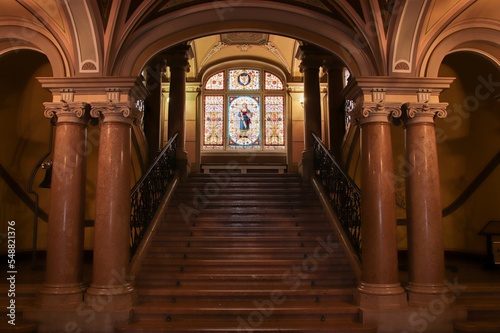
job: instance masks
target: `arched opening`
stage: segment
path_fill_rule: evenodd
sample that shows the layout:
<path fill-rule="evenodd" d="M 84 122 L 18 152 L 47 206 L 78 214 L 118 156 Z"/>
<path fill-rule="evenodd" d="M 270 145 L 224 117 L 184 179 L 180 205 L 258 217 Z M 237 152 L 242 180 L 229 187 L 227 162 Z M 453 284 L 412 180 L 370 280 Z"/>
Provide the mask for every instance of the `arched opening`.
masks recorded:
<path fill-rule="evenodd" d="M 16 246 L 17 251 L 28 251 L 32 250 L 33 220 L 33 212 L 27 208 L 27 203 L 22 200 L 23 191 L 27 191 L 26 187 L 32 171 L 38 161 L 49 149 L 50 121 L 44 117 L 44 111 L 43 102 L 52 101 L 52 95 L 46 90 L 41 88 L 36 78 L 42 76 L 52 76 L 52 69 L 48 59 L 44 54 L 30 49 L 21 49 L 0 55 L 0 70 L 2 74 L 0 81 L 0 114 L 3 120 L 0 126 L 0 151 L 0 162 L 3 169 L 14 181 L 17 186 L 11 187 L 4 181 L 0 182 L 0 189 L 3 199 L 1 212 L 2 218 L 6 221 L 15 217 L 17 221 L 16 229 L 17 233 Z M 49 203 L 49 190 L 44 188 L 38 188 L 38 184 L 43 180 L 44 172 L 38 172 L 33 183 L 40 195 L 39 205 L 42 210 L 48 213 Z M 46 242 L 43 231 L 45 224 L 41 224 L 38 247 L 44 249 Z M 7 224 L 1 224 L 6 228 L 1 232 L 6 232 Z"/>
<path fill-rule="evenodd" d="M 437 147 L 440 158 L 440 172 L 442 199 L 444 214 L 445 248 L 466 253 L 486 253 L 485 237 L 478 234 L 487 221 L 498 219 L 496 199 L 500 196 L 499 187 L 494 185 L 500 183 L 500 173 L 497 167 L 492 173 L 484 174 L 486 180 L 478 184 L 478 176 L 484 173 L 484 169 L 499 152 L 498 133 L 500 126 L 499 100 L 500 88 L 500 71 L 497 65 L 481 54 L 468 51 L 449 53 L 443 60 L 439 70 L 439 76 L 457 77 L 450 88 L 441 94 L 442 101 L 449 103 L 447 110 L 448 114 L 446 118 L 436 122 Z M 478 186 L 473 190 L 468 187 L 475 182 Z M 473 64 L 473 66 L 464 66 L 464 64 Z"/>

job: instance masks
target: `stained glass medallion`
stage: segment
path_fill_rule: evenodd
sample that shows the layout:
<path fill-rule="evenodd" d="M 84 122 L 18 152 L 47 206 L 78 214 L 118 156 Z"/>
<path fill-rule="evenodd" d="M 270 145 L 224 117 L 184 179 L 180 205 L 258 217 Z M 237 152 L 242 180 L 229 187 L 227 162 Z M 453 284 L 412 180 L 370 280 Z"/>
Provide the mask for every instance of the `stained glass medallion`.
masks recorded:
<path fill-rule="evenodd" d="M 237 148 L 242 149 L 260 149 L 260 126 L 260 96 L 238 95 L 240 96 L 228 96 L 228 147 L 233 149 Z"/>
<path fill-rule="evenodd" d="M 214 96 L 208 95 L 204 97 L 204 134 L 203 149 L 223 149 L 224 139 L 224 96 L 220 95 Z"/>
<path fill-rule="evenodd" d="M 260 90 L 260 70 L 252 69 L 232 69 L 228 71 L 228 90 L 247 91 L 256 91 Z"/>

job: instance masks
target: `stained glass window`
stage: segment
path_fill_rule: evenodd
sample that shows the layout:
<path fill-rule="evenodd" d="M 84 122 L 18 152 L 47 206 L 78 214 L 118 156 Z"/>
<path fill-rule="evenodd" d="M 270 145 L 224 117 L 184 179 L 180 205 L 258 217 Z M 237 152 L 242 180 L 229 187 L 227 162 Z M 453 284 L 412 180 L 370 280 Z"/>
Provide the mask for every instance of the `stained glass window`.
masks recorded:
<path fill-rule="evenodd" d="M 269 72 L 265 72 L 265 89 L 268 90 L 283 90 L 283 84 L 280 78 L 279 78 L 275 75 Z"/>
<path fill-rule="evenodd" d="M 285 136 L 284 129 L 284 96 L 264 96 L 264 103 L 265 111 L 264 109 L 265 125 L 265 149 L 279 149 L 284 148 L 284 140 Z"/>
<path fill-rule="evenodd" d="M 204 138 L 203 145 L 204 149 L 223 149 L 224 137 L 224 95 L 219 95 L 215 96 L 207 95 L 204 98 Z"/>
<path fill-rule="evenodd" d="M 256 91 L 260 90 L 260 70 L 254 69 L 232 69 L 228 71 L 228 90 L 247 91 Z"/>
<path fill-rule="evenodd" d="M 224 73 L 223 71 L 213 75 L 206 81 L 205 88 L 207 90 L 223 90 L 224 88 Z"/>
<path fill-rule="evenodd" d="M 203 98 L 203 132 L 202 147 L 203 151 L 247 150 L 274 151 L 279 152 L 285 150 L 285 86 L 282 79 L 275 74 L 261 69 L 241 68 L 232 68 L 210 75 L 203 86 L 206 93 Z"/>
<path fill-rule="evenodd" d="M 229 96 L 228 107 L 229 116 L 228 119 L 228 148 L 260 148 L 261 135 L 260 132 L 260 96 L 238 95 L 240 96 Z"/>

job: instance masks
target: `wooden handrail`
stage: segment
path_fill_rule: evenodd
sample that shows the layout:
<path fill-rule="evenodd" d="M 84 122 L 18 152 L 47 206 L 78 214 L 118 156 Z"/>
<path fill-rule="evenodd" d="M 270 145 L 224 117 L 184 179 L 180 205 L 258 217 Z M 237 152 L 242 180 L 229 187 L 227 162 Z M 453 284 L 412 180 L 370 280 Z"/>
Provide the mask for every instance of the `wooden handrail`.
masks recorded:
<path fill-rule="evenodd" d="M 0 163 L 0 176 L 5 182 L 20 199 L 35 213 L 35 202 L 8 172 Z M 48 222 L 48 215 L 43 209 L 39 208 L 37 210 L 38 217 L 42 219 L 43 221 Z"/>
<path fill-rule="evenodd" d="M 500 151 L 496 153 L 496 154 L 471 183 L 458 197 L 458 198 L 445 208 L 444 208 L 442 213 L 443 217 L 451 214 L 463 204 L 479 187 L 496 168 L 500 161 Z"/>

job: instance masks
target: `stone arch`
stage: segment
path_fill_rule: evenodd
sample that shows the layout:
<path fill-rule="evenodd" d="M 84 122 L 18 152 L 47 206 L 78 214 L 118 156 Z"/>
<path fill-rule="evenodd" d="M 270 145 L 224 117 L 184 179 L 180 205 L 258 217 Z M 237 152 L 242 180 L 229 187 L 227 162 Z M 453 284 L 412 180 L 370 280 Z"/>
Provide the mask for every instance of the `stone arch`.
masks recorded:
<path fill-rule="evenodd" d="M 194 6 L 168 14 L 141 28 L 131 35 L 123 45 L 111 71 L 111 75 L 126 76 L 137 76 L 150 59 L 156 54 L 178 43 L 209 35 L 230 31 L 256 31 L 277 34 L 315 44 L 334 54 L 344 62 L 354 76 L 362 76 L 381 75 L 380 70 L 372 59 L 369 47 L 356 44 L 356 33 L 339 24 L 335 26 L 329 23 L 316 12 L 308 12 L 282 3 L 271 3 L 264 7 L 250 2 L 243 5 L 230 8 L 223 15 L 214 8 L 213 4 L 203 4 Z"/>
<path fill-rule="evenodd" d="M 481 27 L 467 26 L 458 26 L 447 33 L 443 33 L 440 39 L 435 41 L 427 53 L 421 58 L 419 76 L 437 77 L 440 66 L 445 56 L 451 53 L 461 51 L 466 51 L 473 52 L 485 57 L 490 61 L 500 66 L 500 36 L 500 32 L 492 27 L 485 26 Z"/>
<path fill-rule="evenodd" d="M 0 55 L 7 52 L 25 49 L 37 51 L 44 54 L 48 59 L 50 63 L 54 77 L 63 77 L 71 73 L 71 64 L 67 60 L 58 44 L 51 35 L 42 31 L 31 22 L 17 20 L 13 22 L 5 22 L 0 28 Z"/>

